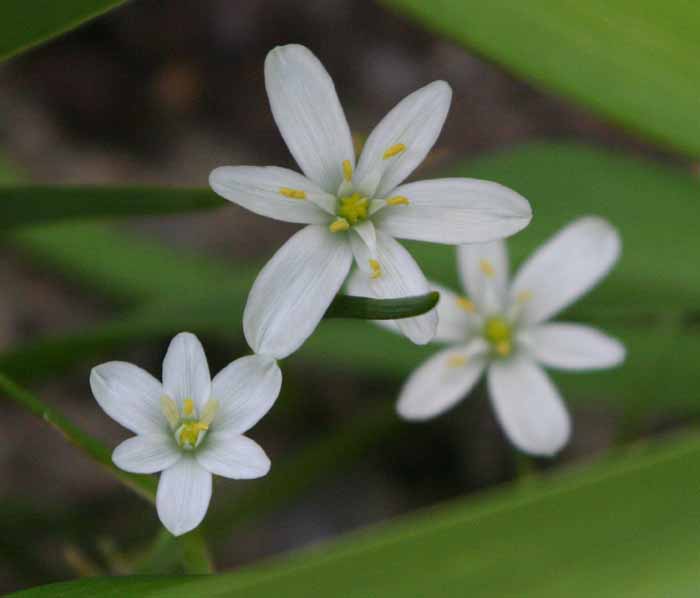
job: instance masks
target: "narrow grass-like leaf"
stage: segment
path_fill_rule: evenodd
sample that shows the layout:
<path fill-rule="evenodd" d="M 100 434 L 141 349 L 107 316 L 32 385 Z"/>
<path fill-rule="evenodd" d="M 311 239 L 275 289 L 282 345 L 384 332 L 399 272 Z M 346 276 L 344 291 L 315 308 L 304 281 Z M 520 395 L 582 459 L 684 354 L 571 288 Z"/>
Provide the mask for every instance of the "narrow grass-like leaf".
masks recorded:
<path fill-rule="evenodd" d="M 194 189 L 159 187 L 113 187 L 91 186 L 74 187 L 66 186 L 7 186 L 0 186 L 0 228 L 5 229 L 53 221 L 98 217 L 119 217 L 172 214 L 221 207 L 227 204 L 210 190 L 203 188 Z"/>
<path fill-rule="evenodd" d="M 115 477 L 138 494 L 154 503 L 156 490 L 155 477 L 130 474 L 119 469 L 112 463 L 110 451 L 98 441 L 83 431 L 64 416 L 55 408 L 48 405 L 29 391 L 19 386 L 4 374 L 0 374 L 0 396 L 4 396 L 37 417 L 60 433 L 67 441 L 100 465 Z"/>
<path fill-rule="evenodd" d="M 600 598 L 694 598 L 697 594 L 697 555 L 700 545 L 696 523 L 700 516 L 700 506 L 694 489 L 700 461 L 700 439 L 684 435 L 672 442 L 644 445 L 594 464 L 531 483 L 493 491 L 479 497 L 463 500 L 282 558 L 236 572 L 196 578 L 168 577 L 81 580 L 38 588 L 15 594 L 22 598 L 62 596 L 142 596 L 148 598 L 182 598 L 196 595 L 255 598 L 325 596 L 401 598 L 424 596 L 435 598 L 471 595 L 487 598 L 587 598 L 593 595 Z"/>
<path fill-rule="evenodd" d="M 333 301 L 324 315 L 324 318 L 337 318 L 375 320 L 390 320 L 414 317 L 426 313 L 435 307 L 439 300 L 439 292 L 433 292 L 422 295 L 395 299 L 376 299 L 339 294 Z"/>
<path fill-rule="evenodd" d="M 10 57 L 80 25 L 84 22 L 124 3 L 126 0 L 71 0 L 67 1 L 45 0 L 3 0 L 0 4 L 0 62 Z"/>
<path fill-rule="evenodd" d="M 700 123 L 697 118 L 697 57 L 700 52 L 700 8 L 694 2 L 668 2 L 661 4 L 653 0 L 589 0 L 585 2 L 563 2 L 559 0 L 541 0 L 533 3 L 508 0 L 496 0 L 485 3 L 477 0 L 384 0 L 387 4 L 411 16 L 431 30 L 442 34 L 482 54 L 536 84 L 559 92 L 631 128 L 669 144 L 693 156 L 700 155 Z"/>

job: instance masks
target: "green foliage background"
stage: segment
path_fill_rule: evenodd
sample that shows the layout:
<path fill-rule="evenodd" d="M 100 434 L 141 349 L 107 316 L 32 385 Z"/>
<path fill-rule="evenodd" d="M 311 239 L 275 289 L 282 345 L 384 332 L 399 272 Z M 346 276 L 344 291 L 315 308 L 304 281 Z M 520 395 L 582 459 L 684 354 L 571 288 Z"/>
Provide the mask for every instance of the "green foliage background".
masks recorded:
<path fill-rule="evenodd" d="M 531 480 L 352 535 L 346 539 L 241 571 L 212 576 L 81 580 L 18 593 L 23 596 L 307 596 L 312 592 L 327 596 L 515 596 L 688 597 L 697 595 L 700 440 L 688 433 L 673 439 L 619 450 L 617 454 L 546 479 Z M 630 356 L 622 369 L 583 376 L 557 376 L 565 396 L 573 402 L 604 400 L 632 421 L 666 413 L 694 414 L 698 409 L 700 254 L 698 180 L 688 172 L 592 147 L 565 143 L 537 143 L 451 166 L 447 175 L 486 178 L 514 187 L 531 200 L 536 215 L 531 226 L 508 244 L 517 262 L 571 218 L 592 212 L 610 219 L 621 230 L 625 254 L 610 278 L 564 317 L 593 322 L 624 340 Z M 120 306 L 116 319 L 6 350 L 0 356 L 0 393 L 62 431 L 75 445 L 147 497 L 153 494 L 153 478 L 125 475 L 112 467 L 107 450 L 41 399 L 19 385 L 58 375 L 123 347 L 189 329 L 243 348 L 240 319 L 247 292 L 261 264 L 234 264 L 177 251 L 123 233 L 108 224 L 117 218 L 218 208 L 224 204 L 208 190 L 140 187 L 40 187 L 21 184 L 7 171 L 0 187 L 0 228 L 8 244 L 86 291 L 108 297 Z M 536 83 L 563 94 L 597 112 L 693 158 L 700 152 L 700 125 L 697 116 L 700 9 L 691 3 L 603 2 L 476 3 L 469 0 L 387 0 L 387 5 Z M 251 520 L 361 456 L 398 429 L 394 415 L 382 408 L 370 417 L 358 418 L 336 433 L 323 435 L 281 465 L 266 481 L 203 529 L 205 538 L 224 526 Z M 401 379 L 429 353 L 365 323 L 329 320 L 285 367 L 295 369 L 319 362 L 331 370 Z M 0 8 L 0 58 L 7 58 L 121 3 L 114 1 L 48 2 L 7 0 Z M 156 544 L 141 572 L 159 572 L 163 563 L 183 558 L 195 564 L 191 572 L 207 571 L 208 561 L 199 533 L 178 545 L 165 535 Z M 447 285 L 456 286 L 453 249 L 413 244 L 412 251 L 429 275 Z"/>

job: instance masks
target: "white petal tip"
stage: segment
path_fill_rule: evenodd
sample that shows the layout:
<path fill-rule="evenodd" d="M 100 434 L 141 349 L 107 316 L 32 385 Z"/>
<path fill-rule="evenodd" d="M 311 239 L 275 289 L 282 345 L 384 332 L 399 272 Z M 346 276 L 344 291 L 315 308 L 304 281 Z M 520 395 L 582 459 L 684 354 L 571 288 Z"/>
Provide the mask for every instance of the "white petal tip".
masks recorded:
<path fill-rule="evenodd" d="M 434 418 L 440 414 L 440 412 L 425 408 L 430 406 L 428 401 L 424 402 L 427 404 L 420 404 L 414 401 L 407 401 L 399 400 L 396 405 L 396 414 L 402 419 L 411 422 L 423 422 Z"/>

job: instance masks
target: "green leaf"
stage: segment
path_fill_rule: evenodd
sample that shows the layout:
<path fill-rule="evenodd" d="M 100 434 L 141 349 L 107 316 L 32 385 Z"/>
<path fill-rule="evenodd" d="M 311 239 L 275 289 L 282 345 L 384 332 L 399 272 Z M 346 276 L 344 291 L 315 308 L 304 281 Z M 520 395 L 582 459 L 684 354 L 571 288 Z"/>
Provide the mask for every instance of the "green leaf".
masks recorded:
<path fill-rule="evenodd" d="M 624 246 L 622 259 L 603 284 L 561 317 L 588 321 L 622 337 L 630 354 L 624 367 L 606 372 L 557 375 L 565 395 L 572 399 L 602 398 L 632 410 L 695 409 L 693 356 L 700 350 L 700 334 L 687 325 L 700 300 L 700 273 L 691 257 L 700 254 L 700 238 L 697 234 L 698 181 L 676 168 L 662 167 L 585 147 L 556 144 L 534 144 L 455 167 L 451 174 L 484 177 L 510 185 L 531 199 L 536 214 L 531 225 L 508 242 L 516 263 L 574 217 L 593 212 L 607 217 L 621 230 Z M 30 255 L 67 274 L 72 280 L 136 306 L 113 321 L 66 337 L 47 338 L 0 355 L 0 367 L 21 378 L 57 372 L 71 365 L 107 353 L 131 342 L 166 338 L 184 329 L 223 338 L 244 350 L 240 321 L 245 300 L 259 267 L 208 259 L 165 248 L 151 242 L 118 233 L 102 225 L 61 225 L 34 228 L 12 236 L 13 242 Z M 322 361 L 327 367 L 349 369 L 395 380 L 406 375 L 436 348 L 419 347 L 367 323 L 325 321 L 291 362 Z M 415 257 L 430 277 L 455 289 L 459 288 L 453 247 L 411 244 Z"/>
<path fill-rule="evenodd" d="M 358 597 L 377 596 L 384 598 L 430 596 L 434 598 L 460 596 L 538 598 L 655 598 L 662 596 L 693 598 L 697 595 L 697 555 L 700 545 L 696 523 L 700 516 L 700 503 L 688 485 L 700 462 L 700 438 L 686 437 L 669 442 L 641 446 L 583 468 L 461 501 L 332 542 L 271 562 L 224 575 L 193 578 L 172 577 L 154 578 L 87 579 L 37 588 L 14 594 L 24 598 L 36 596 L 103 596 L 188 597 L 194 595 L 234 598 L 305 597 L 309 595 Z"/>
<path fill-rule="evenodd" d="M 0 6 L 0 62 L 78 26 L 82 23 L 122 4 L 126 0 L 71 0 L 67 1 L 45 0 L 3 0 Z"/>
<path fill-rule="evenodd" d="M 428 28 L 473 49 L 534 83 L 561 93 L 625 125 L 695 156 L 700 155 L 700 123 L 697 118 L 697 57 L 700 53 L 700 8 L 692 2 L 668 2 L 661 4 L 653 0 L 592 0 L 585 2 L 563 2 L 556 0 L 544 0 L 534 3 L 499 0 L 486 3 L 475 0 L 384 0 L 387 4 L 419 21 Z"/>
<path fill-rule="evenodd" d="M 388 320 L 408 318 L 423 314 L 434 308 L 439 300 L 439 292 L 433 292 L 422 295 L 407 297 L 399 299 L 375 299 L 344 295 L 337 295 L 324 315 L 324 318 L 336 318 L 378 320 Z"/>
<path fill-rule="evenodd" d="M 30 392 L 16 384 L 6 376 L 0 373 L 0 397 L 3 395 L 59 432 L 67 441 L 100 465 L 112 475 L 141 496 L 154 503 L 156 489 L 155 478 L 149 476 L 130 474 L 119 469 L 112 463 L 110 451 L 98 441 L 83 431 L 69 420 L 57 409 L 48 405 Z"/>
<path fill-rule="evenodd" d="M 110 187 L 88 186 L 78 187 L 56 186 L 31 186 L 5 185 L 0 187 L 0 226 L 4 229 L 52 221 L 97 217 L 124 217 L 138 215 L 163 215 L 221 207 L 227 204 L 209 189 L 170 188 L 166 187 Z"/>
<path fill-rule="evenodd" d="M 587 314 L 604 310 L 627 318 L 674 317 L 700 304 L 700 274 L 690 256 L 700 253 L 700 238 L 697 234 L 697 198 L 700 192 L 698 180 L 680 169 L 662 166 L 587 147 L 564 144 L 532 144 L 455 166 L 446 174 L 491 179 L 507 185 L 526 195 L 533 205 L 534 217 L 529 227 L 509 240 L 509 249 L 517 263 L 554 232 L 577 216 L 592 213 L 607 217 L 620 229 L 624 242 L 623 257 L 604 283 L 572 310 L 571 314 Z M 37 259 L 65 272 L 70 278 L 125 301 L 181 299 L 186 302 L 198 295 L 246 293 L 259 268 L 255 264 L 228 263 L 175 251 L 141 239 L 120 235 L 105 227 L 92 224 L 58 224 L 25 230 L 11 236 L 12 243 Z M 417 261 L 430 277 L 457 289 L 457 275 L 453 247 L 410 243 Z"/>

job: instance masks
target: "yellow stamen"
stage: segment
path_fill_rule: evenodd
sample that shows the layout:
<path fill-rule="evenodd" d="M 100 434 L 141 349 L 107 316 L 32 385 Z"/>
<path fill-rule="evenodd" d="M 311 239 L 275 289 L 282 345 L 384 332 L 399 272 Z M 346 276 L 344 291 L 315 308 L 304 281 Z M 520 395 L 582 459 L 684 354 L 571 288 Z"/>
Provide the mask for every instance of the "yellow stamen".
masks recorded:
<path fill-rule="evenodd" d="M 397 144 L 393 145 L 387 149 L 383 155 L 383 159 L 388 159 L 404 151 L 406 147 L 402 142 Z"/>
<path fill-rule="evenodd" d="M 516 296 L 516 300 L 520 303 L 525 303 L 531 300 L 533 296 L 533 292 L 526 290 L 524 290 L 519 292 Z"/>
<path fill-rule="evenodd" d="M 171 398 L 165 395 L 160 397 L 161 410 L 173 431 L 177 427 L 180 418 L 176 402 Z"/>
<path fill-rule="evenodd" d="M 448 358 L 448 367 L 452 368 L 459 367 L 466 365 L 468 361 L 468 357 L 463 355 L 453 355 Z"/>
<path fill-rule="evenodd" d="M 510 341 L 502 341 L 495 344 L 495 350 L 500 356 L 504 357 L 508 356 L 511 352 L 512 347 Z"/>
<path fill-rule="evenodd" d="M 344 218 L 337 218 L 334 222 L 330 224 L 329 228 L 331 232 L 336 233 L 346 231 L 350 228 L 348 221 Z"/>
<path fill-rule="evenodd" d="M 369 199 L 356 192 L 351 195 L 340 198 L 337 212 L 338 216 L 347 220 L 349 224 L 354 225 L 361 221 L 367 220 L 369 204 Z"/>
<path fill-rule="evenodd" d="M 458 306 L 465 311 L 471 313 L 475 313 L 476 309 L 475 305 L 472 301 L 465 297 L 458 297 L 456 301 Z"/>
<path fill-rule="evenodd" d="M 306 199 L 306 192 L 302 190 L 299 190 L 283 187 L 279 189 L 279 193 L 284 196 L 290 198 L 295 199 L 302 200 Z"/>
<path fill-rule="evenodd" d="M 502 357 L 508 356 L 512 350 L 512 328 L 510 322 L 504 318 L 499 316 L 495 316 L 488 319 L 484 326 L 483 333 L 485 338 L 491 345 L 496 354 Z"/>
<path fill-rule="evenodd" d="M 194 412 L 194 401 L 191 399 L 185 399 L 183 403 L 183 412 L 185 416 L 191 416 Z"/>
<path fill-rule="evenodd" d="M 493 277 L 495 274 L 495 270 L 492 264 L 489 260 L 485 259 L 480 259 L 479 266 L 483 274 L 488 277 Z"/>
<path fill-rule="evenodd" d="M 409 205 L 409 199 L 403 196 L 396 196 L 386 200 L 387 205 L 391 206 L 404 205 Z"/>
<path fill-rule="evenodd" d="M 369 265 L 372 270 L 371 278 L 376 279 L 380 277 L 382 273 L 381 270 L 381 266 L 379 262 L 375 259 L 369 259 Z"/>
<path fill-rule="evenodd" d="M 349 160 L 344 160 L 342 163 L 343 173 L 345 181 L 350 182 L 352 178 L 353 170 L 351 163 Z"/>
<path fill-rule="evenodd" d="M 182 446 L 188 446 L 192 447 L 196 446 L 200 436 L 200 433 L 208 430 L 209 426 L 201 422 L 192 422 L 183 425 L 179 432 L 179 444 Z"/>

